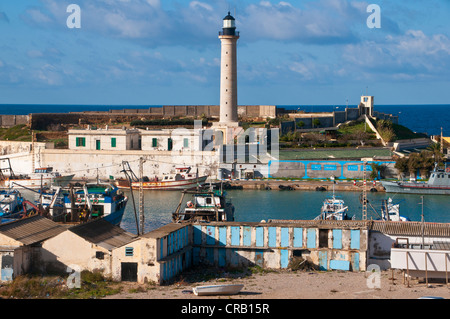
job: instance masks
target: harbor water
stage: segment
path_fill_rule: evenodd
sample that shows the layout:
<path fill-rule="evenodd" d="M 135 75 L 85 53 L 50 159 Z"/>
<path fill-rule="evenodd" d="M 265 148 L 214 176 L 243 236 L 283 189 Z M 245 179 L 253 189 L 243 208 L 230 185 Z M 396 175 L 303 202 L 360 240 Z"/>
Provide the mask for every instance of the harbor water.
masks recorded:
<path fill-rule="evenodd" d="M 332 192 L 304 191 L 282 191 L 252 190 L 227 190 L 227 199 L 230 199 L 235 207 L 235 220 L 241 222 L 260 222 L 261 220 L 278 219 L 310 220 L 319 215 L 322 202 L 327 196 L 331 196 Z M 145 232 L 151 231 L 171 222 L 171 215 L 176 209 L 181 197 L 181 192 L 175 191 L 144 191 L 144 204 Z M 391 197 L 395 203 L 400 203 L 400 215 L 411 218 L 411 221 L 421 221 L 422 208 L 421 201 L 421 195 L 376 193 L 367 193 L 369 203 L 367 211 L 368 219 L 380 219 L 381 202 Z M 439 222 L 450 223 L 450 197 L 443 195 L 423 195 L 423 212 L 425 222 Z M 347 192 L 335 193 L 344 200 L 349 209 L 349 215 L 361 220 L 362 212 L 362 205 L 360 201 L 360 192 Z M 134 209 L 129 190 L 124 192 L 130 199 L 121 224 L 122 228 L 132 233 L 137 233 Z M 139 221 L 139 193 L 135 190 L 134 195 L 136 206 L 136 213 Z M 189 198 L 185 196 L 183 206 Z"/>

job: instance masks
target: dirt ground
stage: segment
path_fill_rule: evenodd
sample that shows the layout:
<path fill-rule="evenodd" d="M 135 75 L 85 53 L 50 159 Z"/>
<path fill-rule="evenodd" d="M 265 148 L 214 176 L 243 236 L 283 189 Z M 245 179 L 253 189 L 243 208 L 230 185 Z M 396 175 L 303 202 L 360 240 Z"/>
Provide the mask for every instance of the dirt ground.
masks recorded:
<path fill-rule="evenodd" d="M 410 279 L 409 288 L 406 280 L 403 284 L 402 272 L 393 272 L 388 270 L 374 275 L 362 272 L 316 271 L 282 271 L 258 273 L 240 277 L 231 277 L 226 275 L 203 281 L 191 281 L 187 277 L 168 285 L 159 286 L 155 285 L 140 285 L 129 283 L 125 285 L 122 293 L 106 297 L 106 299 L 226 299 L 355 299 L 415 299 L 425 296 L 431 296 L 442 297 L 446 299 L 450 298 L 450 288 L 446 284 L 445 280 L 428 280 L 428 286 L 423 279 Z M 239 294 L 230 296 L 197 296 L 192 293 L 192 288 L 196 286 L 220 284 L 231 284 L 244 284 L 244 287 Z M 379 284 L 376 280 L 372 279 L 377 274 L 381 274 Z M 391 279 L 394 274 L 394 280 Z"/>

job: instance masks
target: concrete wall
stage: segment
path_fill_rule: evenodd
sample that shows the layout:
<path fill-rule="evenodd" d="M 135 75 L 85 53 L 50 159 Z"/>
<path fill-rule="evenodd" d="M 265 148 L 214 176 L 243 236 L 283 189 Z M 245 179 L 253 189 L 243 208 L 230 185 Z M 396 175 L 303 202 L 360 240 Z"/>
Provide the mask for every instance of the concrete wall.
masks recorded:
<path fill-rule="evenodd" d="M 267 223 L 214 223 L 210 225 L 193 225 L 193 264 L 208 264 L 221 267 L 228 266 L 237 267 L 255 264 L 264 268 L 282 269 L 287 268 L 291 259 L 295 256 L 305 258 L 317 265 L 319 269 L 324 270 L 338 269 L 342 270 L 365 271 L 368 230 L 362 229 L 321 228 L 314 225 L 296 225 L 296 223 L 277 224 Z"/>
<path fill-rule="evenodd" d="M 189 166 L 194 167 L 198 164 L 199 174 L 206 175 L 216 178 L 218 166 L 218 158 L 214 152 L 180 151 L 128 151 L 125 153 L 118 151 L 84 151 L 56 150 L 45 150 L 41 155 L 43 166 L 49 165 L 62 174 L 75 174 L 74 179 L 85 178 L 89 179 L 96 178 L 98 172 L 100 179 L 107 179 L 112 175 L 114 178 L 125 177 L 121 171 L 123 170 L 122 161 L 128 161 L 133 171 L 138 175 L 139 169 L 138 165 L 139 158 L 143 157 L 147 160 L 144 164 L 144 174 L 147 176 L 160 176 L 164 173 L 174 173 L 177 166 Z"/>
<path fill-rule="evenodd" d="M 29 116 L 27 115 L 0 115 L 0 127 L 5 128 L 13 127 L 14 126 L 23 124 L 26 125 L 29 123 Z"/>
<path fill-rule="evenodd" d="M 363 178 L 363 161 L 328 160 L 282 160 L 278 161 L 274 160 L 268 162 L 268 177 L 277 178 L 285 177 L 292 178 L 329 178 L 332 176 L 339 179 L 359 179 Z M 370 164 L 375 163 L 387 166 L 385 174 L 387 174 L 386 178 L 395 178 L 397 175 L 397 171 L 394 166 L 396 162 L 392 161 L 368 161 L 366 167 L 366 177 L 368 178 L 372 170 Z M 276 168 L 271 170 L 271 167 Z"/>
<path fill-rule="evenodd" d="M 111 276 L 111 253 L 106 249 L 100 246 L 90 243 L 69 230 L 68 230 L 60 234 L 43 242 L 42 247 L 40 250 L 40 258 L 34 263 L 36 267 L 39 267 L 40 271 L 44 273 L 50 270 L 63 272 L 67 272 L 67 268 L 74 264 L 81 270 L 88 270 L 93 272 L 97 270 L 102 271 L 105 276 Z M 102 259 L 96 257 L 96 252 L 100 252 L 104 255 Z"/>

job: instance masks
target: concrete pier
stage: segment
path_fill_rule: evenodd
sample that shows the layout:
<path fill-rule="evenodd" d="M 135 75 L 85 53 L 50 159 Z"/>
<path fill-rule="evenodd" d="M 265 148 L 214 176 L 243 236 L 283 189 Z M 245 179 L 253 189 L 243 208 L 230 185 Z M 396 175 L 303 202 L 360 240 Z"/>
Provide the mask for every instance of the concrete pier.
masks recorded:
<path fill-rule="evenodd" d="M 232 188 L 236 188 L 260 190 L 295 190 L 314 191 L 318 190 L 325 191 L 332 191 L 333 187 L 333 182 L 324 180 L 310 181 L 312 180 L 277 180 L 263 179 L 261 180 L 234 180 L 226 181 Z M 347 191 L 362 192 L 364 186 L 363 181 L 356 181 L 355 183 L 352 181 L 337 181 L 334 185 L 335 191 Z M 374 186 L 373 181 L 368 180 L 366 183 L 367 191 L 385 192 L 384 188 L 379 181 L 376 181 Z"/>

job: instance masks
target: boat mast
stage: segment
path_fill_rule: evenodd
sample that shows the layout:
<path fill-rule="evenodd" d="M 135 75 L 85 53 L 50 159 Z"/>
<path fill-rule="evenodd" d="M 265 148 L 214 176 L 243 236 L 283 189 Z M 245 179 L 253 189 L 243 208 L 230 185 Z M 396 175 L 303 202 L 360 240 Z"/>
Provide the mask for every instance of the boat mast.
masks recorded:
<path fill-rule="evenodd" d="M 366 176 L 366 162 L 363 162 L 363 190 L 362 209 L 362 220 L 367 220 L 367 201 Z"/>
<path fill-rule="evenodd" d="M 139 163 L 139 208 L 140 224 L 141 234 L 144 234 L 144 200 L 143 181 L 143 163 L 146 161 L 141 157 L 140 156 Z"/>
<path fill-rule="evenodd" d="M 425 248 L 424 243 L 424 215 L 423 208 L 424 210 L 423 196 L 421 196 L 421 203 L 420 203 L 422 207 L 421 214 L 422 231 L 422 249 L 424 249 Z"/>

